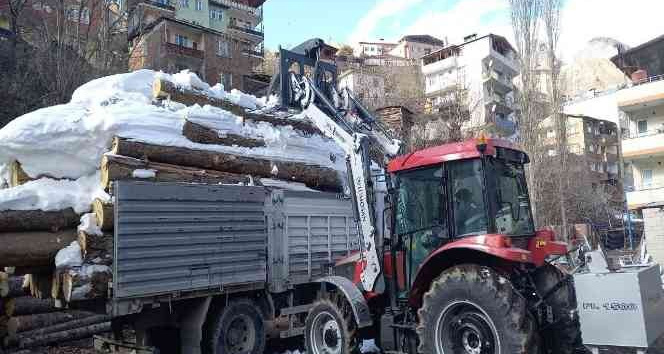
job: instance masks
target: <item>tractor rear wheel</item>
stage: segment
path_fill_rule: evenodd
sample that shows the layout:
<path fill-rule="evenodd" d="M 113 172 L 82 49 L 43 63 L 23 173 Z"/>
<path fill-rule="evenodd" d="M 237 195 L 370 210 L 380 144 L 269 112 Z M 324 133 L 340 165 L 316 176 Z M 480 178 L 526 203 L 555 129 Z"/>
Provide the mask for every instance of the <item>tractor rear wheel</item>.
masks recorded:
<path fill-rule="evenodd" d="M 534 280 L 539 293 L 543 296 L 549 295 L 544 300 L 552 309 L 554 322 L 540 331 L 546 354 L 562 354 L 587 353 L 582 343 L 580 324 L 578 316 L 576 313 L 577 303 L 572 279 L 556 268 L 550 265 L 546 265 L 536 270 Z M 565 282 L 559 286 L 560 281 Z"/>
<path fill-rule="evenodd" d="M 525 299 L 516 291 L 508 279 L 501 276 L 491 268 L 468 264 L 453 267 L 443 272 L 432 284 L 428 292 L 424 295 L 422 308 L 418 311 L 419 323 L 417 330 L 419 341 L 419 352 L 423 354 L 474 354 L 537 353 L 538 338 L 534 320 L 527 310 Z"/>

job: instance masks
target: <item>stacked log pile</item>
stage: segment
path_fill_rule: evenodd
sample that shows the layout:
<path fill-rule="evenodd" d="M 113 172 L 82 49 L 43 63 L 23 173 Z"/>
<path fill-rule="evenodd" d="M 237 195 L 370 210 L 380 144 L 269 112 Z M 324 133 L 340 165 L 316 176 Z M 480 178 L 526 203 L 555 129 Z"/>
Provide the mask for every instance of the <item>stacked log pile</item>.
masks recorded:
<path fill-rule="evenodd" d="M 27 210 L 14 210 L 0 211 L 0 267 L 14 267 L 15 277 L 0 272 L 0 343 L 13 343 L 22 348 L 64 339 L 69 339 L 108 330 L 107 317 L 85 316 L 75 312 L 52 312 L 57 307 L 66 308 L 73 302 L 106 298 L 110 282 L 113 250 L 114 206 L 108 200 L 96 199 L 90 207 L 94 217 L 90 218 L 95 225 L 91 228 L 78 228 L 82 216 L 70 209 L 55 211 Z M 111 195 L 114 181 L 139 179 L 160 182 L 174 182 L 216 184 L 260 184 L 260 178 L 270 178 L 302 183 L 312 189 L 331 192 L 342 192 L 343 184 L 337 171 L 332 168 L 274 158 L 258 158 L 236 153 L 153 144 L 116 136 L 100 163 L 101 187 Z M 304 120 L 247 111 L 242 107 L 229 101 L 210 97 L 200 91 L 179 89 L 172 82 L 157 79 L 153 86 L 155 104 L 165 99 L 188 105 L 198 104 L 216 106 L 241 117 L 243 122 L 266 122 L 274 126 L 290 126 L 303 137 L 322 134 L 313 124 Z M 181 134 L 194 144 L 258 148 L 266 147 L 266 142 L 260 137 L 218 132 L 214 129 L 185 119 Z M 83 263 L 63 266 L 56 269 L 55 260 L 56 253 L 77 241 Z M 10 187 L 16 187 L 34 180 L 22 168 L 19 160 L 10 165 Z M 26 294 L 36 298 L 35 303 L 27 303 Z M 30 320 L 24 316 L 36 316 L 41 315 Z"/>

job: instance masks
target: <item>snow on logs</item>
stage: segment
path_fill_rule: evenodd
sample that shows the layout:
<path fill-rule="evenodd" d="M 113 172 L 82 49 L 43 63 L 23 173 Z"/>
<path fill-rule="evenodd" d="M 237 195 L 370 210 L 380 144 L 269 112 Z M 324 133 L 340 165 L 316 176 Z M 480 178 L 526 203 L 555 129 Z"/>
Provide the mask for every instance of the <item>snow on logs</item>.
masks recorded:
<path fill-rule="evenodd" d="M 305 163 L 285 161 L 274 161 L 235 154 L 204 150 L 197 150 L 179 147 L 155 145 L 116 137 L 113 142 L 112 154 L 145 159 L 156 162 L 214 170 L 237 174 L 271 178 L 304 183 L 308 187 L 324 191 L 337 192 L 342 192 L 342 183 L 336 170 L 330 168 L 305 164 Z"/>

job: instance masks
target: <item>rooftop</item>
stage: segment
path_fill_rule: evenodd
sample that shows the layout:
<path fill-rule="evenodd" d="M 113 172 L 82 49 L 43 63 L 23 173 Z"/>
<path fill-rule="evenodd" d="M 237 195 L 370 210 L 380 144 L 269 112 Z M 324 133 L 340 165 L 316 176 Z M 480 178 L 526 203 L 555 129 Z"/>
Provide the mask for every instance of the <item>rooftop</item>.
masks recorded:
<path fill-rule="evenodd" d="M 445 42 L 441 40 L 430 35 L 406 35 L 399 40 L 399 42 L 403 42 L 404 41 L 422 43 L 440 46 L 445 46 Z"/>

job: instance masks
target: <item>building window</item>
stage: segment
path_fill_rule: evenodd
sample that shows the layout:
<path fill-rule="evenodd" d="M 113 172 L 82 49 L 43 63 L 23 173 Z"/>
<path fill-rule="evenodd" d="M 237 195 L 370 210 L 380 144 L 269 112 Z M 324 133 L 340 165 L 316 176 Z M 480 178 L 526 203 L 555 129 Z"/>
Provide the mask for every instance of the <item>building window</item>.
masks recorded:
<path fill-rule="evenodd" d="M 175 34 L 175 44 L 180 45 L 178 46 L 188 47 L 189 45 L 189 39 L 185 36 L 183 36 L 179 34 Z"/>
<path fill-rule="evenodd" d="M 229 43 L 227 41 L 221 40 L 218 43 L 218 55 L 222 57 L 226 57 L 230 58 L 231 56 Z"/>
<path fill-rule="evenodd" d="M 189 0 L 180 0 L 180 7 L 183 8 L 188 8 L 189 6 Z"/>
<path fill-rule="evenodd" d="M 648 128 L 648 124 L 647 120 L 640 120 L 637 123 L 638 134 L 643 134 L 647 132 Z"/>
<path fill-rule="evenodd" d="M 642 173 L 642 184 L 644 188 L 648 188 L 652 186 L 653 178 L 653 170 L 649 169 L 645 169 Z"/>
<path fill-rule="evenodd" d="M 222 14 L 223 14 L 222 10 L 216 9 L 211 9 L 210 12 L 210 18 L 214 20 L 222 20 Z"/>
<path fill-rule="evenodd" d="M 203 9 L 203 4 L 202 0 L 196 0 L 196 10 L 198 11 L 202 11 Z"/>
<path fill-rule="evenodd" d="M 90 10 L 86 8 L 79 9 L 79 7 L 72 7 L 67 9 L 65 13 L 67 19 L 74 22 L 79 22 L 79 23 L 88 25 L 90 22 Z"/>
<path fill-rule="evenodd" d="M 553 138 L 557 135 L 556 134 L 555 130 L 548 130 L 547 133 L 547 138 Z"/>

